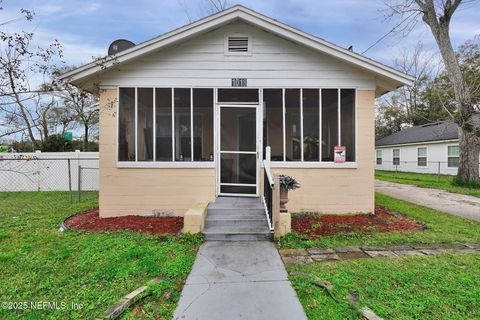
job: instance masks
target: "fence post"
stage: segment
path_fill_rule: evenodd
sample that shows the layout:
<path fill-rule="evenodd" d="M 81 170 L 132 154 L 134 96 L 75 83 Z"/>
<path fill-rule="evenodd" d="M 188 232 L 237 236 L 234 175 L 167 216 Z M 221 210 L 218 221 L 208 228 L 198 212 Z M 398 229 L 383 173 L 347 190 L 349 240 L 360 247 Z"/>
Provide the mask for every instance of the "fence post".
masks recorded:
<path fill-rule="evenodd" d="M 77 190 L 78 196 L 78 202 L 80 202 L 81 198 L 81 166 L 82 165 L 78 164 L 78 192 Z"/>
<path fill-rule="evenodd" d="M 438 162 L 437 178 L 437 182 L 439 181 L 440 173 L 441 166 L 441 162 L 439 161 Z"/>
<path fill-rule="evenodd" d="M 395 165 L 395 172 L 394 176 L 396 179 L 398 170 L 398 166 L 396 163 Z"/>
<path fill-rule="evenodd" d="M 68 178 L 69 194 L 70 201 L 72 204 L 72 191 L 71 174 L 71 162 L 70 158 L 67 159 L 68 167 Z"/>

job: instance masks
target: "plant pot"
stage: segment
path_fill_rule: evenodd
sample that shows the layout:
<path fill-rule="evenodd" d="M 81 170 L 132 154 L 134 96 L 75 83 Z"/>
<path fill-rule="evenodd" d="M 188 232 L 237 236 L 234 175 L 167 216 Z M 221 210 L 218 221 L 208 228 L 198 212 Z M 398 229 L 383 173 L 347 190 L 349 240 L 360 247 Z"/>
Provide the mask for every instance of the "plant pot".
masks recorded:
<path fill-rule="evenodd" d="M 288 211 L 285 205 L 288 201 L 288 189 L 280 187 L 280 211 L 283 212 L 288 212 Z"/>

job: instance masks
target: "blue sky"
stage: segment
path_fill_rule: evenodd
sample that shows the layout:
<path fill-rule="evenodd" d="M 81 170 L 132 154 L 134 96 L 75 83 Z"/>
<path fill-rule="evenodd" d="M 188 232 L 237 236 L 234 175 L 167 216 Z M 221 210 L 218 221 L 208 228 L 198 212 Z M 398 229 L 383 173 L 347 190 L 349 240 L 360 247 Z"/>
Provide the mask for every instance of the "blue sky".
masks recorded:
<path fill-rule="evenodd" d="M 18 15 L 20 8 L 34 10 L 36 14 L 33 23 L 15 22 L 7 26 L 11 32 L 22 29 L 35 31 L 37 44 L 45 44 L 56 38 L 62 43 L 65 55 L 64 60 L 69 64 L 79 65 L 90 61 L 92 56 L 103 56 L 112 40 L 126 38 L 136 43 L 141 42 L 188 23 L 188 18 L 180 3 L 185 3 L 194 19 L 207 14 L 201 3 L 207 0 L 162 0 L 158 1 L 136 0 L 132 1 L 110 0 L 100 1 L 88 0 L 3 0 L 4 10 L 0 11 L 0 23 Z M 230 4 L 239 3 L 292 26 L 303 30 L 344 47 L 352 45 L 355 52 L 362 52 L 394 26 L 395 21 L 384 21 L 381 10 L 386 8 L 381 0 L 239 0 Z M 420 38 L 425 48 L 430 51 L 437 50 L 431 32 L 420 22 L 418 26 L 407 38 L 389 37 L 367 52 L 367 56 L 391 66 L 401 51 L 413 47 Z M 452 21 L 451 34 L 455 47 L 480 33 L 480 20 L 477 15 L 480 11 L 480 1 L 461 6 Z"/>

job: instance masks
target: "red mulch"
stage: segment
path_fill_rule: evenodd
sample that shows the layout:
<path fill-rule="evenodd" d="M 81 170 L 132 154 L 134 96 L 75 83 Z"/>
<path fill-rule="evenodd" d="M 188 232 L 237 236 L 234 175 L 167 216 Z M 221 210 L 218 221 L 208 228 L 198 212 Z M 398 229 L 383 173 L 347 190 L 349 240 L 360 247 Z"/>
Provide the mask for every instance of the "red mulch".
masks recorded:
<path fill-rule="evenodd" d="M 424 229 L 425 227 L 422 223 L 407 218 L 398 214 L 392 212 L 380 206 L 376 206 L 374 214 L 331 215 L 327 214 L 325 215 L 303 214 L 292 217 L 292 229 L 301 234 L 311 237 L 325 236 L 343 233 L 359 233 L 368 234 L 376 232 L 406 231 Z"/>
<path fill-rule="evenodd" d="M 93 210 L 77 214 L 71 217 L 65 221 L 65 225 L 70 228 L 75 230 L 98 231 L 105 231 L 128 230 L 156 235 L 163 234 L 177 234 L 183 227 L 183 217 L 148 217 L 131 215 L 127 216 L 106 218 L 99 218 L 99 209 L 93 209 Z"/>

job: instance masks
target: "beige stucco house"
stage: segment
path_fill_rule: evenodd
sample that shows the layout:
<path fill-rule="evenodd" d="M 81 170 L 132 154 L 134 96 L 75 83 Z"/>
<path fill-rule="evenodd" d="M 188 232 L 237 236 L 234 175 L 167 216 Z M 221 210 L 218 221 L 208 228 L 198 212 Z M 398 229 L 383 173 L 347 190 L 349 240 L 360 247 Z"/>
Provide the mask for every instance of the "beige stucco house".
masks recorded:
<path fill-rule="evenodd" d="M 290 193 L 289 211 L 318 211 L 328 213 L 372 212 L 374 208 L 374 99 L 401 86 L 410 84 L 414 78 L 389 67 L 241 6 L 228 9 L 129 48 L 103 60 L 88 64 L 63 75 L 63 79 L 88 90 L 98 90 L 100 97 L 100 212 L 102 217 L 136 214 L 171 213 L 181 216 L 197 201 L 212 202 L 219 196 L 262 197 L 263 163 L 266 147 L 271 149 L 271 167 L 274 172 L 294 176 L 301 184 L 301 188 Z"/>

